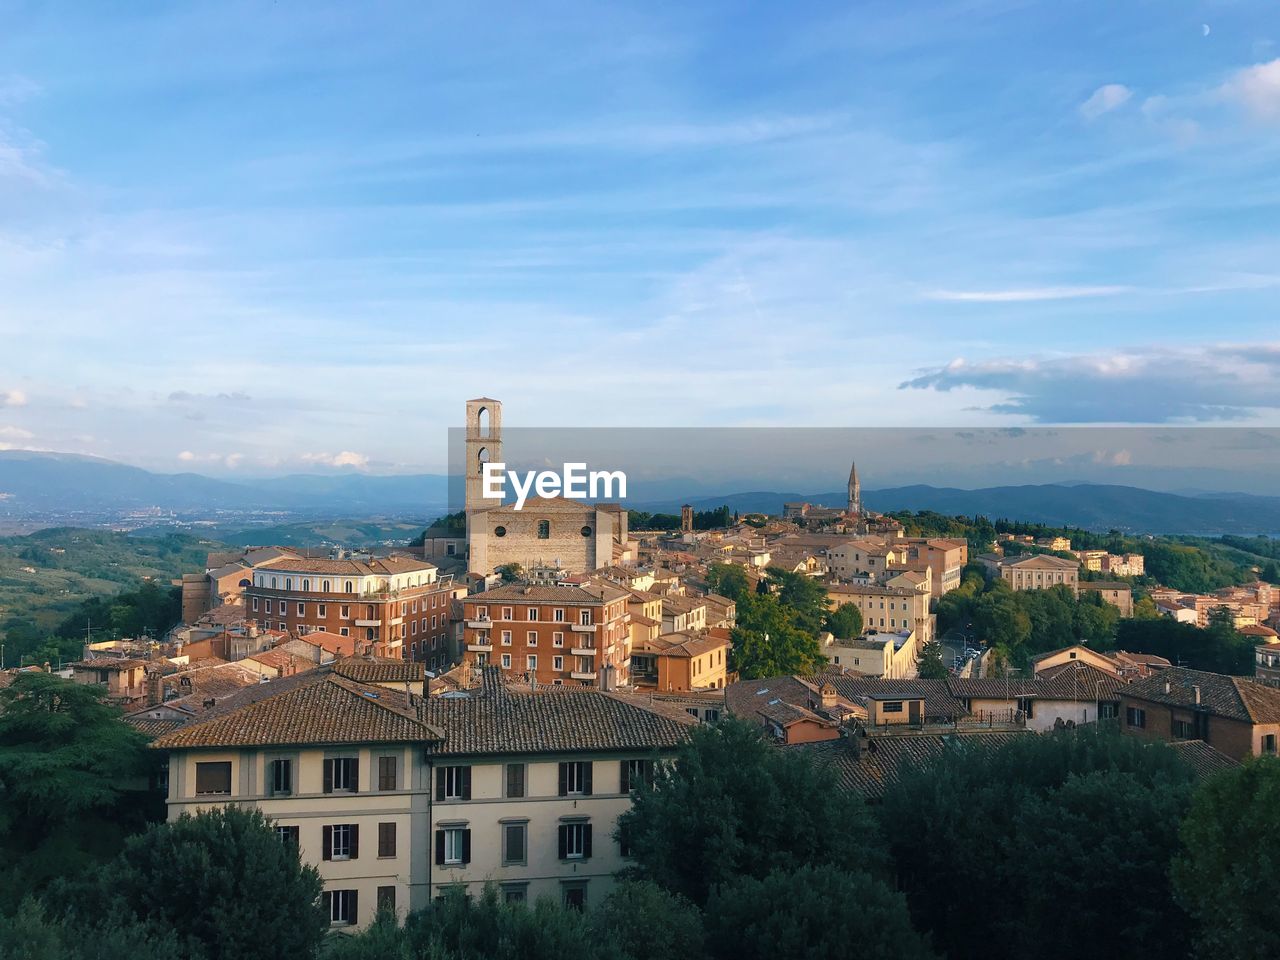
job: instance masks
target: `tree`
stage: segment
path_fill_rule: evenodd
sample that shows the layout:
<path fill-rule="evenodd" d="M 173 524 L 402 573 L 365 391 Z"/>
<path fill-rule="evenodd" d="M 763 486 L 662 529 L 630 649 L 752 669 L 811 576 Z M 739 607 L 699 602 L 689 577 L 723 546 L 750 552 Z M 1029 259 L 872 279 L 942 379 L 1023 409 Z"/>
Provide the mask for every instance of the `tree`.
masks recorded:
<path fill-rule="evenodd" d="M 845 603 L 827 615 L 825 629 L 831 632 L 836 638 L 843 639 L 856 638 L 861 636 L 863 631 L 863 618 L 860 610 L 855 604 Z"/>
<path fill-rule="evenodd" d="M 1118 649 L 1161 656 L 1174 663 L 1205 671 L 1237 675 L 1252 675 L 1254 671 L 1254 648 L 1218 611 L 1210 614 L 1211 626 L 1204 629 L 1168 618 L 1120 620 L 1117 625 L 1115 643 Z"/>
<path fill-rule="evenodd" d="M 950 956 L 983 956 L 1001 960 L 1027 956 L 1073 958 L 1094 948 L 1103 955 L 1178 956 L 1187 953 L 1187 920 L 1174 901 L 1167 877 L 1169 860 L 1177 848 L 1177 825 L 1189 802 L 1195 775 L 1172 748 L 1104 729 L 1082 728 L 1044 735 L 1017 737 L 999 745 L 978 737 L 961 738 L 928 765 L 902 770 L 879 808 L 899 879 L 918 927 L 931 933 L 938 948 Z M 999 908 L 988 908 L 965 893 L 989 888 L 998 880 Z"/>
<path fill-rule="evenodd" d="M 1259 575 L 1260 579 L 1273 584 L 1280 584 L 1280 565 L 1274 560 L 1270 560 L 1262 567 Z"/>
<path fill-rule="evenodd" d="M 707 580 L 710 591 L 735 601 L 739 601 L 751 593 L 750 584 L 744 569 L 740 565 L 723 563 L 711 563 L 708 569 Z"/>
<path fill-rule="evenodd" d="M 1199 923 L 1201 955 L 1256 960 L 1280 956 L 1280 924 L 1276 919 L 1280 899 L 1280 836 L 1270 823 L 1280 805 L 1280 762 L 1272 758 L 1251 759 L 1238 769 L 1219 774 L 1200 786 L 1180 830 L 1184 849 L 1173 862 L 1172 877 L 1179 899 Z"/>
<path fill-rule="evenodd" d="M 301 864 L 297 845 L 281 841 L 262 811 L 226 806 L 154 826 L 127 841 L 121 854 L 100 872 L 85 916 L 134 916 L 182 938 L 196 955 L 212 960 L 277 960 L 281 957 L 312 957 L 328 929 L 328 919 L 319 905 L 322 884 L 316 868 Z"/>
<path fill-rule="evenodd" d="M 673 764 L 663 767 L 652 787 L 642 787 L 636 794 L 632 808 L 620 817 L 618 836 L 625 836 L 635 855 L 639 876 L 702 905 L 714 887 L 742 876 L 764 877 L 771 868 L 792 869 L 807 864 L 858 865 L 873 872 L 883 861 L 875 821 L 861 801 L 839 787 L 833 767 L 813 763 L 804 751 L 781 750 L 766 741 L 760 729 L 731 717 L 714 726 L 695 728 Z"/>
<path fill-rule="evenodd" d="M 716 888 L 708 902 L 707 917 L 715 956 L 724 960 L 776 960 L 780 958 L 811 958 L 817 960 L 848 955 L 853 947 L 860 956 L 923 960 L 934 956 L 926 941 L 913 929 L 903 897 L 881 880 L 861 871 L 845 871 L 830 865 L 773 870 L 763 878 L 744 876 Z"/>
<path fill-rule="evenodd" d="M 816 636 L 798 628 L 790 610 L 782 605 L 774 594 L 747 594 L 737 602 L 737 624 L 732 633 L 733 647 L 730 655 L 733 668 L 747 678 L 813 673 L 825 662 Z"/>
<path fill-rule="evenodd" d="M 147 787 L 160 759 L 137 730 L 121 721 L 117 710 L 103 702 L 101 689 L 40 672 L 20 673 L 8 688 L 0 691 L 0 850 L 4 864 L 13 868 L 14 892 L 0 881 L 0 901 L 43 887 L 51 878 L 74 876 L 94 862 L 115 856 L 124 837 L 162 814 L 162 807 Z"/>
<path fill-rule="evenodd" d="M 942 647 L 938 641 L 931 641 L 923 646 L 918 665 L 918 676 L 922 679 L 946 679 L 950 674 L 943 660 Z"/>
<path fill-rule="evenodd" d="M 524 579 L 525 572 L 521 564 L 514 562 L 497 566 L 496 571 L 505 583 L 511 583 L 518 582 Z"/>
<path fill-rule="evenodd" d="M 798 573 L 771 567 L 768 571 L 768 580 L 781 605 L 789 610 L 793 624 L 805 632 L 816 636 L 821 629 L 828 612 L 826 588 L 815 579 Z"/>
<path fill-rule="evenodd" d="M 83 926 L 72 925 L 63 919 L 52 916 L 43 902 L 30 896 L 22 902 L 10 917 L 0 915 L 0 960 L 169 960 L 182 955 L 180 941 L 171 933 L 159 933 L 147 926 L 129 918 L 101 917 Z M 197 955 L 187 954 L 193 960 L 201 960 Z"/>
<path fill-rule="evenodd" d="M 618 943 L 630 960 L 701 960 L 705 956 L 703 920 L 700 911 L 688 900 L 649 881 L 623 881 L 607 896 L 601 905 L 592 909 L 590 917 L 596 943 Z"/>

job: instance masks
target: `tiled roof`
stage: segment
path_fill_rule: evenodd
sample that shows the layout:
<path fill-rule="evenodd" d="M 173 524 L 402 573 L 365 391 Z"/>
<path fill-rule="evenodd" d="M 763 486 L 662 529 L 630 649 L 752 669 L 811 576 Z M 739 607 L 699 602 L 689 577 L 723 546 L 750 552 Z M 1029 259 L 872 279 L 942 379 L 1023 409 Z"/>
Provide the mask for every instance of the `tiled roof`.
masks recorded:
<path fill-rule="evenodd" d="M 1202 778 L 1239 766 L 1239 762 L 1232 757 L 1220 751 L 1201 740 L 1174 741 L 1171 745 L 1180 755 L 1185 762 Z"/>
<path fill-rule="evenodd" d="M 1197 708 L 1195 690 L 1199 690 L 1199 707 L 1213 715 L 1252 724 L 1280 723 L 1280 689 L 1272 688 L 1246 678 L 1223 675 L 1171 666 L 1154 675 L 1136 681 L 1125 688 L 1125 695 L 1156 703 L 1191 709 Z"/>
<path fill-rule="evenodd" d="M 525 602 L 542 603 L 558 603 L 570 605 L 599 605 L 602 601 L 600 597 L 576 586 L 551 586 L 524 584 L 513 584 L 494 588 L 466 597 L 469 603 L 483 604 L 493 602 L 521 603 Z M 623 591 L 618 591 L 618 597 L 625 595 Z"/>
<path fill-rule="evenodd" d="M 430 571 L 436 569 L 434 564 L 403 555 L 395 555 L 382 558 L 373 558 L 369 560 L 343 559 L 307 559 L 290 556 L 282 557 L 259 565 L 261 569 L 295 572 L 302 574 L 330 574 L 336 576 L 390 575 Z"/>
<path fill-rule="evenodd" d="M 900 697 L 904 699 L 923 698 L 926 720 L 951 719 L 968 714 L 963 705 L 948 689 L 946 680 L 883 679 L 831 671 L 810 677 L 787 676 L 736 682 L 725 687 L 726 705 L 730 713 L 747 718 L 758 712 L 760 705 L 774 699 L 807 709 L 821 702 L 820 688 L 825 683 L 831 683 L 839 699 L 851 704 L 863 704 L 868 697 Z"/>
<path fill-rule="evenodd" d="M 421 742 L 439 735 L 420 720 L 406 696 L 398 691 L 360 685 L 326 670 L 302 675 L 308 682 L 284 685 L 286 689 L 273 695 L 269 692 L 263 699 L 184 727 L 157 739 L 153 745 L 159 748 L 222 747 Z"/>
<path fill-rule="evenodd" d="M 154 719 L 143 717 L 124 717 L 125 721 L 149 738 L 153 740 L 183 727 L 185 721 L 177 720 Z"/>
<path fill-rule="evenodd" d="M 692 716 L 656 711 L 633 694 L 615 694 L 584 688 L 553 686 L 527 692 L 507 688 L 490 670 L 482 687 L 463 696 L 435 696 L 418 703 L 422 719 L 442 732 L 443 739 L 426 747 L 431 756 L 464 756 L 518 753 L 560 753 L 574 751 L 638 751 L 676 747 L 697 722 Z"/>
<path fill-rule="evenodd" d="M 1074 570 L 1079 569 L 1079 561 L 1069 560 L 1048 554 L 1025 554 L 1014 558 L 1003 558 L 1002 566 L 1013 567 Z"/>
<path fill-rule="evenodd" d="M 923 766 L 949 749 L 973 750 L 995 748 L 1020 736 L 1036 735 L 1031 733 L 988 732 L 984 733 L 958 733 L 872 737 L 863 741 L 861 752 L 856 755 L 847 737 L 843 736 L 838 739 L 786 746 L 780 749 L 803 751 L 819 764 L 831 766 L 835 769 L 842 787 L 869 800 L 881 798 L 888 787 L 897 782 L 903 772 Z"/>
<path fill-rule="evenodd" d="M 1032 677 L 1018 678 L 970 678 L 950 677 L 945 681 L 954 696 L 965 699 L 1004 699 L 1022 697 L 1067 700 L 1094 700 L 1102 696 L 1117 700 L 1121 690 L 1128 686 L 1124 681 L 1094 669 L 1072 663 L 1061 665 L 1066 669 L 1047 671 Z"/>
<path fill-rule="evenodd" d="M 73 662 L 67 665 L 73 669 L 77 668 L 102 670 L 121 671 L 133 669 L 139 667 L 146 667 L 151 661 L 133 658 L 124 658 L 102 657 L 93 659 Z"/>
<path fill-rule="evenodd" d="M 371 658 L 357 658 L 353 657 L 337 661 L 333 665 L 334 672 L 353 681 L 364 683 L 421 682 L 425 679 L 425 666 L 420 662 L 408 661 L 399 659 Z"/>

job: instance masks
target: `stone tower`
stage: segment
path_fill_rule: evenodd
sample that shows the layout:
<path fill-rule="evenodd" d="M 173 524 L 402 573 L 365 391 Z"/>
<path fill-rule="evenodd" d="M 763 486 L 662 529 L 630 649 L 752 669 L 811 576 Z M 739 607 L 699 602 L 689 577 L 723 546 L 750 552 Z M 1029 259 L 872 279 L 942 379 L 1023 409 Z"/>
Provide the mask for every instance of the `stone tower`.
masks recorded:
<path fill-rule="evenodd" d="M 692 505 L 686 504 L 681 506 L 681 529 L 682 533 L 691 533 L 693 530 L 693 522 L 694 510 Z"/>
<path fill-rule="evenodd" d="M 848 481 L 848 498 L 847 513 L 851 515 L 860 516 L 862 511 L 860 482 L 856 467 L 856 463 L 852 463 Z"/>
<path fill-rule="evenodd" d="M 479 508 L 497 505 L 500 501 L 483 498 L 482 469 L 485 462 L 503 462 L 501 434 L 501 402 L 488 398 L 477 398 L 466 402 L 466 414 L 465 453 L 466 459 L 465 482 L 465 507 L 468 541 L 471 534 L 472 513 Z"/>

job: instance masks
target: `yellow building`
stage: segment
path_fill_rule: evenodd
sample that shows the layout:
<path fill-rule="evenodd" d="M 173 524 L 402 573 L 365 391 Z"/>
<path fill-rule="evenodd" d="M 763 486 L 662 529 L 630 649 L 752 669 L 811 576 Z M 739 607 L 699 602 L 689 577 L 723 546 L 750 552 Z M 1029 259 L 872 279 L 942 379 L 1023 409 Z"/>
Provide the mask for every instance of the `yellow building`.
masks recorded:
<path fill-rule="evenodd" d="M 319 868 L 333 927 L 367 926 L 381 906 L 403 913 L 421 908 L 451 885 L 462 884 L 476 892 L 487 882 L 497 883 L 508 900 L 532 900 L 544 895 L 583 905 L 604 896 L 627 859 L 613 835 L 618 816 L 630 806 L 630 787 L 652 772 L 654 760 L 671 755 L 697 720 L 649 710 L 646 700 L 584 688 L 518 688 L 505 685 L 495 670 L 486 671 L 480 688 L 426 699 L 391 687 L 355 682 L 327 668 L 253 688 L 221 703 L 216 717 L 175 730 L 152 744 L 169 752 L 169 818 L 227 802 L 258 807 L 274 820 L 282 841 L 298 844 L 303 860 Z"/>

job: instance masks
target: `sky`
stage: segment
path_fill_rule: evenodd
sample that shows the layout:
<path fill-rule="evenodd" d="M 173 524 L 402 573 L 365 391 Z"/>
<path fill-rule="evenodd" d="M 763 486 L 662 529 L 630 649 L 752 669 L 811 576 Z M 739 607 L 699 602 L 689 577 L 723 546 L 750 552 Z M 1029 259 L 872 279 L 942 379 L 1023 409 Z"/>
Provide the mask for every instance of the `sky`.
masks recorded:
<path fill-rule="evenodd" d="M 936 2 L 622 3 L 19 3 L 0 0 L 0 446 L 93 454 L 158 470 L 246 476 L 304 471 L 440 469 L 466 397 L 499 397 L 509 425 L 566 427 L 994 426 L 1106 423 L 1280 425 L 1280 16 L 1275 0 L 940 0 Z"/>

